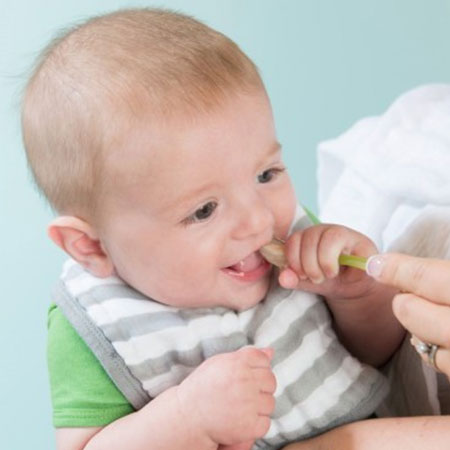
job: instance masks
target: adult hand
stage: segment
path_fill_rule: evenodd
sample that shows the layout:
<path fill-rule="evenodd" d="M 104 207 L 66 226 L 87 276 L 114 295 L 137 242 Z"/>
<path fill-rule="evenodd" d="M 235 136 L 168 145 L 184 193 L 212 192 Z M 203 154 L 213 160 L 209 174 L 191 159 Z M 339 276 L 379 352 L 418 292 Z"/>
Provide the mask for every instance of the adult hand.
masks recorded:
<path fill-rule="evenodd" d="M 369 259 L 366 272 L 380 282 L 399 288 L 402 292 L 394 297 L 393 304 L 394 314 L 406 329 L 423 342 L 439 345 L 439 348 L 435 356 L 435 366 L 450 378 L 450 261 L 445 260 L 415 257 L 402 254 L 388 253 L 373 256 Z M 422 358 L 428 362 L 427 354 L 422 354 Z"/>

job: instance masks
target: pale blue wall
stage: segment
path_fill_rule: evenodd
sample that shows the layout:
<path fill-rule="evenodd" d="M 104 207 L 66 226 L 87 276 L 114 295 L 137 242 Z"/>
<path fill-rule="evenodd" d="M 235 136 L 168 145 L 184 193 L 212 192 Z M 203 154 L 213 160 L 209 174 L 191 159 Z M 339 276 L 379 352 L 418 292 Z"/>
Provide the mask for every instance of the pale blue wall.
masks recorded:
<path fill-rule="evenodd" d="M 25 167 L 18 122 L 18 101 L 25 71 L 38 51 L 57 29 L 92 14 L 127 6 L 155 5 L 176 8 L 194 15 L 229 35 L 252 57 L 260 68 L 273 102 L 279 134 L 299 195 L 315 210 L 315 148 L 318 141 L 339 134 L 360 117 L 379 113 L 399 94 L 422 83 L 450 80 L 450 2 L 442 0 L 223 0 L 128 1 L 98 0 L 0 0 L 0 239 L 0 286 L 2 290 L 0 380 L 0 448 L 7 450 L 31 449 L 40 450 L 53 448 L 45 357 L 46 310 L 51 286 L 59 272 L 63 256 L 46 238 L 45 227 L 51 214 L 32 189 Z"/>

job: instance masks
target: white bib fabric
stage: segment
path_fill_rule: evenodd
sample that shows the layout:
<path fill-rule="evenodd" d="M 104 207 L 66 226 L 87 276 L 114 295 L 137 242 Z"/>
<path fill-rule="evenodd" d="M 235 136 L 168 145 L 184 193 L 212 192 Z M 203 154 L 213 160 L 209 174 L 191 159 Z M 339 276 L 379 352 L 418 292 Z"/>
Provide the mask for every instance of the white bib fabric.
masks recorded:
<path fill-rule="evenodd" d="M 366 418 L 371 415 L 387 393 L 387 382 L 378 371 L 357 361 L 339 343 L 332 329 L 330 315 L 323 301 L 319 296 L 304 292 L 285 290 L 274 282 L 265 299 L 251 309 L 240 312 L 221 307 L 181 309 L 159 303 L 141 294 L 116 277 L 103 279 L 92 276 L 73 260 L 66 262 L 59 286 L 55 292 L 55 300 L 62 311 L 99 360 L 109 375 L 133 406 L 137 410 L 168 388 L 178 384 L 209 357 L 221 353 L 235 351 L 245 346 L 272 347 L 275 351 L 272 366 L 277 380 L 276 405 L 269 431 L 263 438 L 255 443 L 254 449 L 275 449 L 292 442 L 307 438 L 344 423 Z"/>
<path fill-rule="evenodd" d="M 238 312 L 224 308 L 182 310 L 158 303 L 141 295 L 117 278 L 98 279 L 92 276 L 72 260 L 66 264 L 56 301 L 61 309 L 81 336 L 89 345 L 112 378 L 135 408 L 139 408 L 168 388 L 179 383 L 207 358 L 215 354 L 233 351 L 248 345 L 274 348 L 273 370 L 277 379 L 276 404 L 271 427 L 265 438 L 256 444 L 254 448 L 272 448 L 317 434 L 337 425 L 367 417 L 374 411 L 386 393 L 386 385 L 383 378 L 375 369 L 361 364 L 340 345 L 331 327 L 329 314 L 321 299 L 309 293 L 285 290 L 278 286 L 273 287 L 265 300 L 249 310 Z"/>

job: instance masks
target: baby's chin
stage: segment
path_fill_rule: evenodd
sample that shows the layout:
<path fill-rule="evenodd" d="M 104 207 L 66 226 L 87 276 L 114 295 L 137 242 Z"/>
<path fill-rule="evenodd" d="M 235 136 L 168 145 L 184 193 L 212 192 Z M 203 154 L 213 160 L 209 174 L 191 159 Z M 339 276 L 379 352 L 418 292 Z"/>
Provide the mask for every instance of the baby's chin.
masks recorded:
<path fill-rule="evenodd" d="M 216 291 L 213 286 L 194 293 L 190 296 L 186 296 L 186 291 L 181 292 L 177 292 L 172 289 L 168 292 L 146 292 L 145 289 L 139 289 L 142 293 L 158 303 L 177 308 L 199 309 L 204 308 L 208 309 L 217 307 L 224 308 L 241 312 L 252 308 L 264 300 L 270 287 L 271 281 L 269 275 L 250 286 L 241 285 L 237 289 L 234 282 L 232 287 L 229 284 L 223 285 Z"/>
<path fill-rule="evenodd" d="M 259 292 L 251 293 L 253 294 L 245 298 L 238 300 L 235 298 L 226 303 L 224 306 L 230 309 L 232 309 L 238 312 L 241 312 L 252 308 L 265 300 L 270 284 L 268 281 L 265 287 L 260 289 L 259 288 Z"/>

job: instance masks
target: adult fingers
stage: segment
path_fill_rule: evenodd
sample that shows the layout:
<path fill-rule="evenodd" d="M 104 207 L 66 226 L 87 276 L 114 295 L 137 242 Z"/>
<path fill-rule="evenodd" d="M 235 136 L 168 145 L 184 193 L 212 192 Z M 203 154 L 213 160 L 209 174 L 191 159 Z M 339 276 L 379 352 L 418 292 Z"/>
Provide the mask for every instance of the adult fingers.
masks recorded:
<path fill-rule="evenodd" d="M 439 346 L 434 358 L 435 363 L 435 367 L 433 367 L 429 359 L 429 356 L 426 354 L 418 352 L 419 356 L 421 357 L 423 361 L 439 371 L 445 373 L 450 378 L 450 350 Z M 416 347 L 419 344 L 419 339 L 414 336 L 411 339 L 411 344 Z M 422 343 L 428 341 L 423 341 L 420 339 Z"/>
<path fill-rule="evenodd" d="M 428 299 L 434 302 L 443 304 L 450 305 L 450 261 L 437 259 L 415 257 L 407 255 L 395 253 L 385 253 L 387 254 L 375 255 L 369 258 L 366 269 L 367 273 L 382 283 L 394 286 L 405 292 L 411 292 L 417 295 Z"/>
<path fill-rule="evenodd" d="M 405 328 L 420 339 L 424 341 L 434 343 L 445 348 L 450 349 L 450 307 L 444 305 L 436 304 L 413 294 L 407 293 L 402 294 L 398 294 L 394 297 L 393 304 L 393 310 L 395 315 Z"/>

